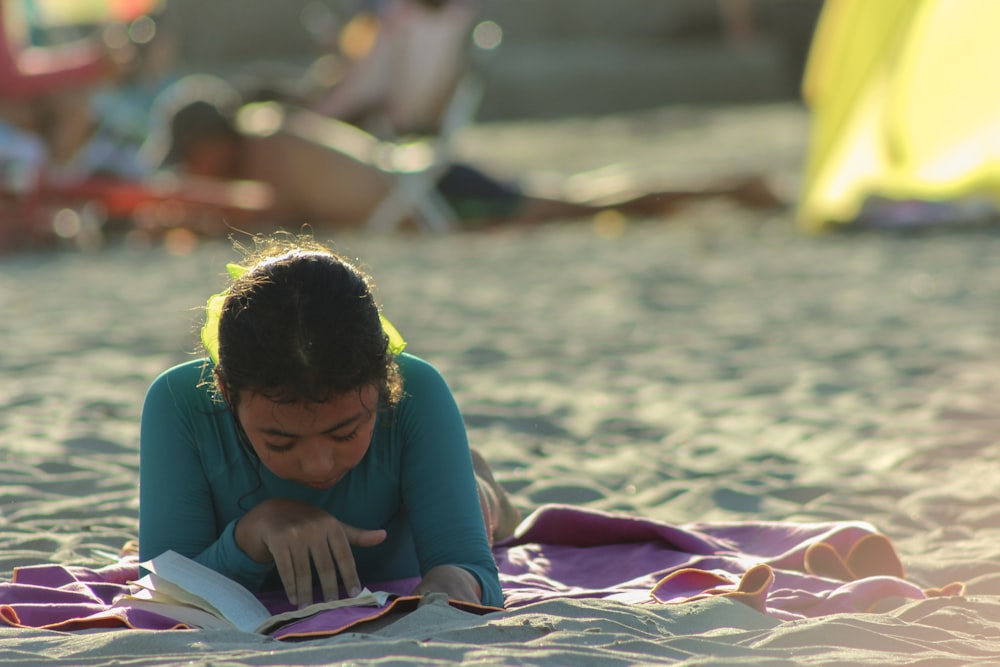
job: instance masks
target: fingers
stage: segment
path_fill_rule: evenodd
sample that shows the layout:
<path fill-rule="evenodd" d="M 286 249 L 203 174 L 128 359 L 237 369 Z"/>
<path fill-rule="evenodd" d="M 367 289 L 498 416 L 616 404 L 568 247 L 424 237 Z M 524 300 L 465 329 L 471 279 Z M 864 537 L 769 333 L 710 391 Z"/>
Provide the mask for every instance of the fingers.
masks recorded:
<path fill-rule="evenodd" d="M 328 539 L 327 543 L 323 544 L 320 548 L 313 552 L 313 562 L 320 584 L 324 600 L 329 601 L 339 599 L 339 591 L 337 571 L 332 554 L 332 550 Z"/>
<path fill-rule="evenodd" d="M 353 590 L 352 586 L 360 588 L 352 554 L 349 545 L 343 540 L 328 539 L 323 545 L 296 548 L 291 545 L 274 552 L 274 560 L 286 594 L 290 603 L 301 609 L 313 603 L 313 566 L 319 580 L 324 600 L 334 600 L 339 599 L 338 568 L 348 591 Z M 339 550 L 334 546 L 339 543 L 346 545 L 346 555 L 343 549 Z"/>
<path fill-rule="evenodd" d="M 285 544 L 283 547 L 277 548 L 271 547 L 271 552 L 274 563 L 278 572 L 286 595 L 290 603 L 294 605 L 298 605 L 298 593 L 292 553 L 291 549 Z"/>
<path fill-rule="evenodd" d="M 359 529 L 344 524 L 345 533 L 347 534 L 348 540 L 352 545 L 362 547 L 370 547 L 378 545 L 385 540 L 387 534 L 384 529 L 371 530 Z"/>
<path fill-rule="evenodd" d="M 360 582 L 350 545 L 347 539 L 342 539 L 347 536 L 342 534 L 341 539 L 330 539 L 328 543 L 330 552 L 335 561 L 348 596 L 353 597 L 360 593 L 361 589 Z"/>
<path fill-rule="evenodd" d="M 339 599 L 339 581 L 343 582 L 345 590 L 352 597 L 360 593 L 361 585 L 351 546 L 366 547 L 375 546 L 386 539 L 386 530 L 365 530 L 342 524 L 329 515 L 312 517 L 302 525 L 292 527 L 284 526 L 268 535 L 263 541 L 275 565 L 290 603 L 301 608 L 313 603 L 313 567 L 319 580 L 323 598 L 327 600 Z"/>
<path fill-rule="evenodd" d="M 326 600 L 334 600 L 339 598 L 339 589 L 337 583 L 338 572 L 348 597 L 359 595 L 362 589 L 351 546 L 367 547 L 376 545 L 385 540 L 386 530 L 364 530 L 340 523 L 340 530 L 328 534 L 326 548 L 319 551 L 319 557 L 314 556 L 314 561 L 321 583 Z"/>
<path fill-rule="evenodd" d="M 312 588 L 313 582 L 312 572 L 315 567 L 324 600 L 335 600 L 339 598 L 339 579 L 350 597 L 358 595 L 362 589 L 351 546 L 374 546 L 385 540 L 386 530 L 363 530 L 342 524 L 325 533 L 325 542 L 317 545 L 302 545 L 299 549 L 294 542 L 275 548 L 272 554 L 289 601 L 301 608 L 313 602 Z"/>
<path fill-rule="evenodd" d="M 310 553 L 309 549 L 294 549 L 292 559 L 294 570 L 294 582 L 295 598 L 290 600 L 293 604 L 297 604 L 299 608 L 312 604 L 312 591 L 313 587 L 312 572 Z"/>
<path fill-rule="evenodd" d="M 337 569 L 334 564 L 330 549 L 325 543 L 317 547 L 294 542 L 272 547 L 273 559 L 287 597 L 290 603 L 300 609 L 313 603 L 313 566 L 315 566 L 325 600 L 338 600 L 338 590 Z"/>

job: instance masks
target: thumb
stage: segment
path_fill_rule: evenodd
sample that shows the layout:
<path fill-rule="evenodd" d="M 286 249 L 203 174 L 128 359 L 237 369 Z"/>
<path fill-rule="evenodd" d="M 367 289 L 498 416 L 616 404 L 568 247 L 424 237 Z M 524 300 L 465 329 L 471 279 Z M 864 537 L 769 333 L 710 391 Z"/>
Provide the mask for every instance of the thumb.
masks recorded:
<path fill-rule="evenodd" d="M 363 547 L 369 547 L 378 545 L 385 540 L 387 533 L 384 529 L 368 530 L 358 528 L 344 524 L 344 527 L 349 543 L 354 546 Z"/>

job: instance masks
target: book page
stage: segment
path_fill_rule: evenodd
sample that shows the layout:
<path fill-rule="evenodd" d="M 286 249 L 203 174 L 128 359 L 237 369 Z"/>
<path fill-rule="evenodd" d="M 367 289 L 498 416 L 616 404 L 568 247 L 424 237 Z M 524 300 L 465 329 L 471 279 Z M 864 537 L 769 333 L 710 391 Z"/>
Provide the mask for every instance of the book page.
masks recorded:
<path fill-rule="evenodd" d="M 231 623 L 214 614 L 180 602 L 170 602 L 170 598 L 160 595 L 158 591 L 153 591 L 142 589 L 133 594 L 124 595 L 116 599 L 113 606 L 127 608 L 145 610 L 193 627 L 205 629 L 224 629 L 233 627 Z"/>
<path fill-rule="evenodd" d="M 297 609 L 272 616 L 256 596 L 243 586 L 211 569 L 172 551 L 168 551 L 140 565 L 151 572 L 134 583 L 146 591 L 146 595 L 141 596 L 144 602 L 162 604 L 173 609 L 185 605 L 197 608 L 217 617 L 245 632 L 266 633 L 286 623 L 308 617 L 326 610 L 354 606 L 384 606 L 391 595 L 385 592 L 372 592 L 365 588 L 358 596 L 325 602 L 318 602 L 301 609 Z M 178 615 L 164 610 L 163 614 L 184 622 Z M 201 618 L 187 614 L 186 618 Z"/>
<path fill-rule="evenodd" d="M 199 563 L 172 551 L 167 551 L 149 561 L 141 564 L 144 568 L 184 590 L 191 595 L 206 601 L 227 620 L 239 629 L 247 632 L 254 632 L 270 615 L 265 606 L 247 589 L 238 583 Z M 172 597 L 177 597 L 176 592 L 166 591 Z"/>
<path fill-rule="evenodd" d="M 152 572 L 132 583 L 142 589 L 142 598 L 154 602 L 159 602 L 170 605 L 182 605 L 199 608 L 218 617 L 220 621 L 231 626 L 230 622 L 226 621 L 223 614 L 206 600 L 194 594 Z"/>

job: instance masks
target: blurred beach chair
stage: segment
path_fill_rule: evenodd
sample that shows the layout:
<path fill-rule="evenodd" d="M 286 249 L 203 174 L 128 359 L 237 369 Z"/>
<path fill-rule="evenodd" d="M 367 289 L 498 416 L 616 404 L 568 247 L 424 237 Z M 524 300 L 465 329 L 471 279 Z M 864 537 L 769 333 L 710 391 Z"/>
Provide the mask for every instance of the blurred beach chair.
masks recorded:
<path fill-rule="evenodd" d="M 277 131 L 285 132 L 307 142 L 327 147 L 377 169 L 389 182 L 389 191 L 364 223 L 365 230 L 375 233 L 391 232 L 411 221 L 422 231 L 430 233 L 446 232 L 458 228 L 458 217 L 437 189 L 438 183 L 454 164 L 453 141 L 456 132 L 473 120 L 483 93 L 483 84 L 478 74 L 469 70 L 458 83 L 436 133 L 412 136 L 379 137 L 353 125 L 308 109 L 273 101 L 252 103 L 244 106 L 236 116 L 236 125 L 243 134 L 266 136 Z"/>
<path fill-rule="evenodd" d="M 249 88 L 239 85 L 245 106 L 237 122 L 241 132 L 262 135 L 279 130 L 342 153 L 379 171 L 389 186 L 387 194 L 363 222 L 363 227 L 374 233 L 387 233 L 410 223 L 425 232 L 444 232 L 458 227 L 458 216 L 436 187 L 454 164 L 454 139 L 459 131 L 475 120 L 485 89 L 488 68 L 502 39 L 502 29 L 493 21 L 479 20 L 476 0 L 389 0 L 375 13 L 365 9 L 346 19 L 346 9 L 333 14 L 327 7 L 313 7 L 307 27 L 320 33 L 315 39 L 336 51 L 320 57 L 304 76 L 291 82 L 251 74 Z M 349 63 L 334 84 L 323 74 L 330 59 Z M 340 35 L 339 41 L 328 36 L 332 31 Z"/>
<path fill-rule="evenodd" d="M 369 218 L 366 226 L 371 232 L 383 233 L 398 228 L 408 219 L 413 219 L 422 230 L 441 233 L 458 227 L 457 216 L 435 186 L 454 163 L 453 141 L 460 130 L 474 122 L 485 93 L 487 67 L 502 39 L 502 29 L 493 21 L 482 21 L 473 28 L 464 62 L 459 63 L 454 86 L 435 133 L 401 136 L 393 132 L 382 139 L 384 159 L 376 160 L 376 165 L 392 182 L 392 190 Z"/>
<path fill-rule="evenodd" d="M 444 232 L 457 226 L 457 217 L 435 186 L 453 163 L 453 140 L 458 131 L 475 120 L 484 92 L 486 69 L 502 39 L 502 30 L 494 21 L 477 21 L 478 5 L 472 0 L 391 0 L 374 19 L 375 30 L 366 49 L 356 55 L 340 82 L 310 106 L 318 113 L 356 125 L 380 140 L 372 162 L 391 184 L 391 191 L 371 215 L 366 226 L 372 232 L 388 232 L 411 220 L 423 231 Z M 361 21 L 368 30 L 370 21 Z"/>

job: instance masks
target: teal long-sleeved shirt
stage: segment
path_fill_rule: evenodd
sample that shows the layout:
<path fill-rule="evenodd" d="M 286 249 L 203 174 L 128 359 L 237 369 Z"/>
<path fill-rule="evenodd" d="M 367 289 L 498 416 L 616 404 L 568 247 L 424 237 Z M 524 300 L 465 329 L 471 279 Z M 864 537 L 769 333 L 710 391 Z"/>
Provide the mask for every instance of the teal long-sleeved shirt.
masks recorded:
<path fill-rule="evenodd" d="M 167 370 L 156 379 L 147 392 L 141 420 L 140 447 L 140 556 L 144 561 L 170 549 L 192 558 L 256 591 L 280 585 L 273 564 L 257 563 L 238 547 L 234 537 L 235 524 L 252 508 L 267 498 L 287 498 L 323 508 L 340 521 L 364 529 L 386 529 L 386 541 L 372 548 L 352 548 L 362 584 L 421 576 L 434 567 L 446 564 L 462 567 L 474 575 L 481 585 L 483 605 L 502 606 L 503 600 L 497 570 L 486 536 L 464 423 L 449 387 L 435 368 L 417 357 L 403 353 L 398 359 L 405 395 L 392 412 L 379 410 L 370 448 L 361 462 L 331 489 L 319 490 L 274 476 L 240 441 L 234 416 L 228 407 L 216 398 L 210 379 L 210 368 L 204 360 L 192 361 Z"/>

